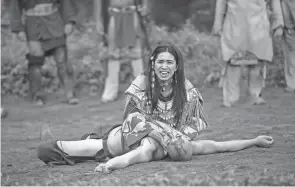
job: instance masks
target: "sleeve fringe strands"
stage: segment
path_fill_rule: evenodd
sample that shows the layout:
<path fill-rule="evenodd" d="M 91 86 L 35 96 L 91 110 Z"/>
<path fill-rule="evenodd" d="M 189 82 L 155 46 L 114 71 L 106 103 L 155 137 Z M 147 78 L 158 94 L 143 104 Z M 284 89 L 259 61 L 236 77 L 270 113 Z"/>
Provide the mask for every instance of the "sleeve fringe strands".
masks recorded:
<path fill-rule="evenodd" d="M 189 98 L 182 112 L 182 114 L 179 127 L 182 129 L 188 126 L 194 129 L 198 134 L 198 129 L 196 128 L 202 124 L 199 124 L 203 122 L 206 124 L 206 128 L 208 125 L 208 121 L 203 108 L 203 99 L 201 95 L 197 89 L 195 88 L 193 88 L 188 91 L 188 96 Z M 198 119 L 195 121 L 192 119 L 194 118 Z"/>

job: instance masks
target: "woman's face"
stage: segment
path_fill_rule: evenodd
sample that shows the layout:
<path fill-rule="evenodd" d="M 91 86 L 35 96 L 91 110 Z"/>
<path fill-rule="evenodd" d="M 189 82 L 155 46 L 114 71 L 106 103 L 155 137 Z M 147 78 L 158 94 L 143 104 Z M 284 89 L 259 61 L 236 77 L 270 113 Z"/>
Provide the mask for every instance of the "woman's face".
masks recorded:
<path fill-rule="evenodd" d="M 177 66 L 175 58 L 171 53 L 167 52 L 163 52 L 159 54 L 158 55 L 155 61 L 155 65 L 154 67 L 155 73 L 159 80 L 162 81 L 166 81 L 172 78 L 172 77 L 177 69 Z"/>

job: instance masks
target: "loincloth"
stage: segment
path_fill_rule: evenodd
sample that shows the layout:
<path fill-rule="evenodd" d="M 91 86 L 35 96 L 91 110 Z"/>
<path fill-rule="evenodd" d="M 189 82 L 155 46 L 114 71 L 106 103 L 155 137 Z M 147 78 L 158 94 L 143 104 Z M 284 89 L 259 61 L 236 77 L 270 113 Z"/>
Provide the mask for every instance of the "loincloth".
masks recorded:
<path fill-rule="evenodd" d="M 56 48 L 61 46 L 65 46 L 66 44 L 66 38 L 65 36 L 61 36 L 61 37 L 51 39 L 43 40 L 39 40 L 39 41 L 41 44 L 43 50 L 49 54 L 51 50 L 52 50 Z"/>
<path fill-rule="evenodd" d="M 108 41 L 109 49 L 108 54 L 110 59 L 123 59 L 121 58 L 136 59 L 141 58 L 141 50 L 142 44 L 141 46 L 142 40 L 141 42 L 140 32 L 137 15 L 134 9 L 130 11 L 111 11 L 110 13 L 111 15 L 109 25 Z"/>

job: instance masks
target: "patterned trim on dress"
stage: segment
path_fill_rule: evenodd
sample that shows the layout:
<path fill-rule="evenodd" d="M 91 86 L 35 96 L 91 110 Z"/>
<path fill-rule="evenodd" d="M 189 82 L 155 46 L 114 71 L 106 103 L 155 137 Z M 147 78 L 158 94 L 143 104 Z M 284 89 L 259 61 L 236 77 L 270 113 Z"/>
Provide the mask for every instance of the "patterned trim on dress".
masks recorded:
<path fill-rule="evenodd" d="M 130 95 L 134 97 L 138 100 L 142 102 L 146 100 L 147 100 L 146 92 L 136 85 L 132 83 L 130 86 L 125 92 L 126 95 Z"/>
<path fill-rule="evenodd" d="M 182 115 L 180 122 L 179 129 L 180 131 L 188 136 L 192 139 L 196 137 L 197 136 L 199 131 L 199 127 L 203 124 L 205 124 L 206 128 L 208 125 L 208 121 L 203 108 L 203 99 L 200 93 L 195 87 L 191 88 L 187 91 L 187 95 L 188 101 L 187 101 L 183 110 Z M 196 121 L 192 119 L 195 117 Z"/>
<path fill-rule="evenodd" d="M 200 103 L 203 103 L 203 98 L 201 94 L 198 90 L 199 89 L 192 87 L 194 88 L 189 88 L 191 89 L 187 90 L 187 100 L 190 101 L 196 98 L 200 98 L 198 99 L 202 102 Z"/>

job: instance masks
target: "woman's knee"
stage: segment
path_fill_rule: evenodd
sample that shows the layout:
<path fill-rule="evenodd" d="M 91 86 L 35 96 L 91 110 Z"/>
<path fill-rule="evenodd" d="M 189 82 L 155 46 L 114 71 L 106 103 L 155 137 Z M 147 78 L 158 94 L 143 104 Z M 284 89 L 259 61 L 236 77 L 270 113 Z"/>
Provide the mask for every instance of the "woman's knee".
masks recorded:
<path fill-rule="evenodd" d="M 107 146 L 109 151 L 111 155 L 116 156 L 122 155 L 124 152 L 124 150 L 122 146 L 122 133 L 121 126 L 118 126 L 110 131 L 108 135 L 107 142 Z"/>
<path fill-rule="evenodd" d="M 192 159 L 192 154 L 193 154 L 191 142 L 188 139 L 181 137 L 176 140 L 174 140 L 167 146 L 167 150 L 168 154 L 173 161 L 187 161 Z"/>
<path fill-rule="evenodd" d="M 148 162 L 152 160 L 154 154 L 157 149 L 157 144 L 155 140 L 149 137 L 144 139 L 143 139 L 141 143 L 141 148 L 140 152 L 141 160 L 144 162 Z"/>

